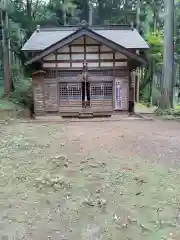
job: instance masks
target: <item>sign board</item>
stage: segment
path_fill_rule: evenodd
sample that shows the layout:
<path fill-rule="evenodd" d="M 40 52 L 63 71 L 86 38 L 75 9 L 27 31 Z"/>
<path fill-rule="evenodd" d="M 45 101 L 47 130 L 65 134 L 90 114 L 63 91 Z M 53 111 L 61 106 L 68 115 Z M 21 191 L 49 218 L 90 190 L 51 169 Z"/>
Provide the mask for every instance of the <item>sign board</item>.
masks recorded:
<path fill-rule="evenodd" d="M 0 10 L 6 11 L 5 10 L 7 9 L 8 1 L 9 0 L 0 0 Z"/>

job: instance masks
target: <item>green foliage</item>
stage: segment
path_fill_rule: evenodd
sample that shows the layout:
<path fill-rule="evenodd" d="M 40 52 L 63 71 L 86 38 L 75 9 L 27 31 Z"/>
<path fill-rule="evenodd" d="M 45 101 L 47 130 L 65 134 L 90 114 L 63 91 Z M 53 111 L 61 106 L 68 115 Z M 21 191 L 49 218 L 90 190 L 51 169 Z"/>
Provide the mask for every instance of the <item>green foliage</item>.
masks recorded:
<path fill-rule="evenodd" d="M 152 105 L 157 106 L 159 105 L 159 102 L 161 94 L 159 90 L 154 86 L 152 88 Z M 149 96 L 150 86 L 148 83 L 144 89 L 143 89 L 141 97 L 141 102 L 148 103 L 149 101 Z"/>
<path fill-rule="evenodd" d="M 11 48 L 17 57 L 24 63 L 26 58 L 26 56 L 20 50 L 22 45 L 32 33 L 38 24 L 42 26 L 55 26 L 77 24 L 83 19 L 88 20 L 89 6 L 90 3 L 93 7 L 93 25 L 102 24 L 130 24 L 132 21 L 136 26 L 137 16 L 137 0 L 115 0 L 111 1 L 107 0 L 89 0 L 91 1 L 83 0 L 11 0 L 8 9 L 10 20 L 11 20 L 10 27 Z M 140 32 L 147 40 L 151 48 L 148 55 L 148 67 L 147 72 L 141 80 L 141 91 L 148 92 L 143 90 L 152 80 L 157 71 L 161 72 L 163 60 L 163 19 L 161 16 L 164 9 L 164 0 L 140 0 Z M 179 25 L 180 21 L 180 0 L 176 1 L 176 19 L 177 17 L 176 26 L 177 31 L 176 40 L 176 59 L 180 62 L 180 29 Z M 146 97 L 143 92 L 143 98 L 148 99 L 148 94 Z"/>
<path fill-rule="evenodd" d="M 16 109 L 17 105 L 16 105 L 12 102 L 8 100 L 4 99 L 0 99 L 0 110 L 12 110 Z"/>
<path fill-rule="evenodd" d="M 169 109 L 165 110 L 159 109 L 156 110 L 156 115 L 159 116 L 171 116 L 179 118 L 180 116 L 180 108 L 177 108 L 173 109 L 167 110 Z"/>
<path fill-rule="evenodd" d="M 147 36 L 146 35 L 146 39 L 150 47 L 147 57 L 148 61 L 148 66 L 145 71 L 144 77 L 145 78 L 141 79 L 140 86 L 140 91 L 143 101 L 148 102 L 150 99 L 150 95 L 151 95 L 149 87 L 151 87 L 153 79 L 154 76 L 160 72 L 162 72 L 163 58 L 163 36 L 161 31 L 156 30 L 155 32 L 149 32 Z M 153 104 L 157 105 L 158 103 L 158 96 L 154 96 L 153 97 L 155 88 L 152 88 L 152 94 Z M 156 90 L 156 94 L 154 95 L 159 95 L 159 94 Z"/>
<path fill-rule="evenodd" d="M 163 63 L 163 37 L 161 32 L 157 30 L 155 32 L 151 32 L 147 35 L 146 39 L 150 46 L 150 51 L 149 49 L 150 57 L 153 60 L 156 65 L 156 70 L 159 67 L 161 67 Z"/>
<path fill-rule="evenodd" d="M 24 80 L 20 80 L 18 84 L 15 86 L 15 90 L 10 94 L 10 100 L 15 103 L 20 105 L 25 106 L 29 108 L 33 105 L 33 98 L 32 83 L 31 79 L 22 79 Z"/>

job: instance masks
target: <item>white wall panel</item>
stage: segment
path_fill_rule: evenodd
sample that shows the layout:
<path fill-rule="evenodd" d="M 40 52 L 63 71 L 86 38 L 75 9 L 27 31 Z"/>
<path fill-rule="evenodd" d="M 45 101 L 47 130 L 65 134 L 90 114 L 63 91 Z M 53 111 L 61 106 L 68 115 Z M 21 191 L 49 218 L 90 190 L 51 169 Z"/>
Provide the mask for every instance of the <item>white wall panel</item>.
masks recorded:
<path fill-rule="evenodd" d="M 62 53 L 67 52 L 69 52 L 69 46 L 65 46 L 63 47 L 59 49 L 58 48 L 58 52 L 64 52 Z"/>
<path fill-rule="evenodd" d="M 86 46 L 86 52 L 95 52 L 99 51 L 99 47 L 97 46 Z"/>
<path fill-rule="evenodd" d="M 97 54 L 86 54 L 86 59 L 89 60 L 98 60 L 99 59 L 99 55 Z"/>
<path fill-rule="evenodd" d="M 99 62 L 89 62 L 88 65 L 88 67 L 99 67 Z"/>
<path fill-rule="evenodd" d="M 102 62 L 100 63 L 101 65 L 100 66 L 102 67 L 106 67 L 113 66 L 113 62 Z"/>
<path fill-rule="evenodd" d="M 57 55 L 57 60 L 70 60 L 70 55 L 68 54 L 60 54 L 62 55 Z"/>
<path fill-rule="evenodd" d="M 81 54 L 72 54 L 71 56 L 72 60 L 82 60 L 83 62 L 84 58 L 84 54 L 83 53 Z"/>
<path fill-rule="evenodd" d="M 56 67 L 56 63 L 43 63 L 43 67 L 46 68 L 55 68 Z"/>
<path fill-rule="evenodd" d="M 81 63 L 76 63 L 78 62 L 74 63 L 76 62 L 72 63 L 72 67 L 78 68 L 82 68 L 83 64 Z"/>
<path fill-rule="evenodd" d="M 113 60 L 113 53 L 104 53 L 106 54 L 101 53 L 100 55 L 100 59 L 103 59 L 101 60 L 105 59 L 109 59 Z"/>
<path fill-rule="evenodd" d="M 70 67 L 70 63 L 57 63 L 57 67 L 60 68 L 65 68 Z"/>
<path fill-rule="evenodd" d="M 121 67 L 126 66 L 127 66 L 127 62 L 115 62 L 115 66 L 123 66 Z"/>
<path fill-rule="evenodd" d="M 79 44 L 84 44 L 84 37 L 81 37 L 77 39 L 70 43 L 74 45 Z"/>
<path fill-rule="evenodd" d="M 84 47 L 82 46 L 72 46 L 71 48 L 71 52 L 82 53 L 84 52 Z"/>

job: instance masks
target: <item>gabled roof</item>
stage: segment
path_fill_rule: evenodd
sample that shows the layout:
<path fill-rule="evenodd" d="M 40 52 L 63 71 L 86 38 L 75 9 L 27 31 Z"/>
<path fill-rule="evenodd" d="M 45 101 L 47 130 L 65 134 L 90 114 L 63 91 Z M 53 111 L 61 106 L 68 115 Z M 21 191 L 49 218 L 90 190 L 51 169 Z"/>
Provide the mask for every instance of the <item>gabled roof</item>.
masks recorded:
<path fill-rule="evenodd" d="M 110 33 L 116 30 L 109 29 L 108 31 L 103 29 L 98 31 L 101 31 L 101 34 L 96 32 L 96 31 L 86 27 L 82 27 L 78 29 L 70 32 L 69 31 L 67 35 L 63 35 L 64 37 L 60 39 L 62 40 L 57 41 L 53 44 L 43 50 L 38 54 L 27 62 L 26 61 L 26 65 L 30 64 L 39 60 L 53 52 L 62 47 L 81 37 L 82 36 L 87 36 L 115 50 L 120 52 L 126 56 L 139 62 L 144 63 L 146 63 L 144 59 L 138 55 L 132 52 L 128 49 L 118 43 L 118 38 L 116 34 L 112 34 Z M 115 41 L 111 40 L 111 35 L 115 38 L 117 39 Z M 134 30 L 130 29 L 132 30 L 127 30 L 129 31 L 134 32 Z M 146 43 L 140 35 L 139 35 L 142 40 Z M 147 50 L 148 46 L 147 44 L 146 48 Z M 142 49 L 140 48 L 134 48 L 137 49 Z M 40 32 L 36 33 L 39 34 Z M 64 30 L 63 33 L 65 32 Z"/>
<path fill-rule="evenodd" d="M 119 26 L 113 25 L 115 26 L 110 26 L 92 27 L 91 30 L 99 35 L 103 36 L 109 40 L 114 42 L 123 47 L 130 49 L 145 49 L 149 48 L 148 44 L 145 41 L 140 35 L 136 29 L 133 29 L 127 26 Z M 25 44 L 22 49 L 24 51 L 42 51 L 54 44 L 58 42 L 77 31 L 80 28 L 76 27 L 62 27 L 60 28 L 50 28 L 40 29 L 40 31 L 35 31 L 30 38 Z"/>

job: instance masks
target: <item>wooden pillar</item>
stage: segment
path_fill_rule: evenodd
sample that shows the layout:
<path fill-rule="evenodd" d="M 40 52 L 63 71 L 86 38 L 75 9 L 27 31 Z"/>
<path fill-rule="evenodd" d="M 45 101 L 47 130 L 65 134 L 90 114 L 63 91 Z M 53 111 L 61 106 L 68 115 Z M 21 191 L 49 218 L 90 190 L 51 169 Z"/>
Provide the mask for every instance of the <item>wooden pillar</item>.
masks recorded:
<path fill-rule="evenodd" d="M 129 112 L 130 114 L 134 114 L 135 112 L 135 80 L 136 72 L 133 70 L 131 70 L 129 74 Z"/>
<path fill-rule="evenodd" d="M 139 69 L 136 77 L 136 101 L 138 104 L 139 100 L 139 94 L 140 80 L 140 71 Z"/>
<path fill-rule="evenodd" d="M 113 108 L 114 110 L 116 106 L 114 105 L 116 105 L 115 101 L 117 100 L 115 100 L 116 94 L 116 76 L 115 61 L 115 51 L 113 51 L 113 88 L 112 92 L 113 102 Z"/>
<path fill-rule="evenodd" d="M 34 112 L 36 116 L 39 115 L 43 115 L 45 114 L 44 97 L 44 76 L 46 72 L 41 70 L 40 71 L 34 72 L 32 75 L 33 94 L 34 106 Z"/>

